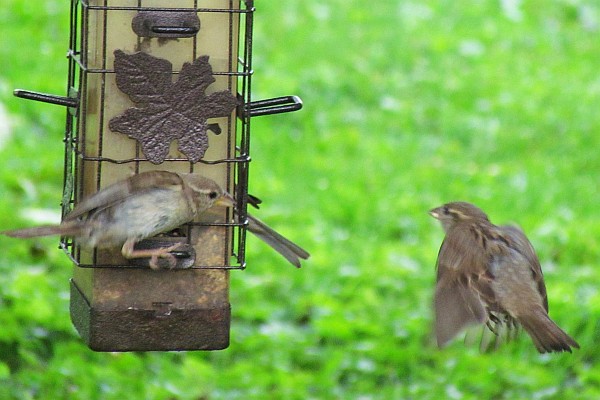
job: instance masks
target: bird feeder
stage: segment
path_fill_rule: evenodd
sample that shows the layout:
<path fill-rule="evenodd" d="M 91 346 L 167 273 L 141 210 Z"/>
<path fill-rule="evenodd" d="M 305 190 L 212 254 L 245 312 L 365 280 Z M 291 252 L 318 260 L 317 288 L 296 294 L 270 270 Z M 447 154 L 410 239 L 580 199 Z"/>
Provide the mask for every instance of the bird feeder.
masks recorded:
<path fill-rule="evenodd" d="M 155 170 L 198 173 L 213 179 L 232 194 L 236 202 L 236 216 L 230 208 L 206 215 L 165 236 L 144 241 L 138 246 L 150 248 L 176 242 L 184 243 L 176 255 L 177 264 L 173 269 L 151 270 L 143 260 L 126 261 L 118 251 L 85 250 L 70 238 L 61 238 L 60 246 L 74 263 L 71 285 L 71 317 L 73 324 L 90 348 L 97 351 L 202 350 L 222 349 L 228 347 L 230 325 L 229 270 L 245 268 L 246 209 L 247 205 L 250 125 L 251 117 L 297 110 L 303 105 L 295 95 L 255 102 L 251 100 L 252 29 L 255 10 L 252 0 L 72 0 L 70 11 L 70 38 L 68 54 L 68 92 L 65 97 L 20 90 L 15 90 L 15 96 L 67 106 L 65 139 L 64 186 L 61 205 L 63 217 L 82 199 L 115 182 L 144 171 Z"/>

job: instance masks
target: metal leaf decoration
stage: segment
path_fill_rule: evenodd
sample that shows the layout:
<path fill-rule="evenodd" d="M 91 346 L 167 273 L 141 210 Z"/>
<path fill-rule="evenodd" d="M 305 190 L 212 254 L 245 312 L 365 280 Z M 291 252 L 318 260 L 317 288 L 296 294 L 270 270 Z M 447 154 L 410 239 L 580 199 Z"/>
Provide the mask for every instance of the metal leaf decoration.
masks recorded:
<path fill-rule="evenodd" d="M 154 165 L 164 161 L 168 154 L 171 141 L 178 140 L 178 148 L 192 162 L 197 162 L 203 157 L 208 147 L 207 129 L 215 130 L 206 122 L 210 118 L 229 116 L 238 103 L 236 98 L 227 90 L 206 95 L 206 89 L 215 81 L 209 61 L 209 56 L 201 56 L 192 63 L 185 63 L 176 81 L 172 82 L 172 64 L 167 60 L 158 58 L 142 52 L 129 55 L 120 50 L 116 50 L 114 66 L 118 88 L 129 96 L 136 106 L 128 109 L 122 114 L 111 119 L 108 127 L 113 131 L 123 133 L 140 142 L 144 154 Z"/>

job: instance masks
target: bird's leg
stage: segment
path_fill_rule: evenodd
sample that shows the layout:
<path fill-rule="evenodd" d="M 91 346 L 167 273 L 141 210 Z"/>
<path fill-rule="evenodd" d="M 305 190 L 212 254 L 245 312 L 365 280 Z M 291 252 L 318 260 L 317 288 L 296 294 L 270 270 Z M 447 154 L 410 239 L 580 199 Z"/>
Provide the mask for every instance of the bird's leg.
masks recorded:
<path fill-rule="evenodd" d="M 168 259 L 169 265 L 173 268 L 176 264 L 175 257 L 170 252 L 179 248 L 183 243 L 177 243 L 171 246 L 154 249 L 136 250 L 134 248 L 136 241 L 135 239 L 128 239 L 124 244 L 121 250 L 123 256 L 128 259 L 139 258 L 145 258 L 149 257 L 150 259 L 149 265 L 153 270 L 159 269 L 158 262 L 159 257 Z"/>
<path fill-rule="evenodd" d="M 488 319 L 486 322 L 486 324 L 488 328 L 494 335 L 498 336 L 498 326 L 501 322 L 501 321 L 494 313 L 490 312 L 488 312 Z"/>
<path fill-rule="evenodd" d="M 519 330 L 519 325 L 516 319 L 507 314 L 505 318 L 505 322 L 508 328 L 508 330 L 507 334 L 508 340 L 514 340 L 518 336 Z"/>

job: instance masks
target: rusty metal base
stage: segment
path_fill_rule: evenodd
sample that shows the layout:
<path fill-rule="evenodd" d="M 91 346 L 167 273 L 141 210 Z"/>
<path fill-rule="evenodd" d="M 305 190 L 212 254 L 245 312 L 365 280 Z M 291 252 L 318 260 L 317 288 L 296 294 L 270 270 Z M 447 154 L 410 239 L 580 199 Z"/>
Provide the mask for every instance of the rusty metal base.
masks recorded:
<path fill-rule="evenodd" d="M 170 308 L 146 310 L 142 309 L 102 310 L 94 309 L 71 279 L 71 290 L 70 313 L 72 322 L 82 338 L 93 351 L 123 352 L 128 351 L 172 351 L 195 350 L 220 350 L 228 347 L 231 309 L 229 303 L 225 308 L 199 309 L 174 309 Z"/>

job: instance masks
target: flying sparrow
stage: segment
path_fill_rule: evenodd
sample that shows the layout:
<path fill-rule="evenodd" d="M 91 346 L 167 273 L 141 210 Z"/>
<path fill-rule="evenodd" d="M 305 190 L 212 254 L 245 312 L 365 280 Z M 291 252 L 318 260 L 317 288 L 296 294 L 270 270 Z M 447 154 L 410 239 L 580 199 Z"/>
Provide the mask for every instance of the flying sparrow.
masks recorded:
<path fill-rule="evenodd" d="M 521 229 L 513 226 L 497 226 L 491 223 L 483 211 L 470 203 L 462 202 L 453 202 L 433 209 L 428 213 L 440 221 L 446 234 L 438 255 L 437 264 L 437 278 L 434 302 L 435 314 L 435 330 L 438 346 L 442 347 L 467 326 L 473 324 L 485 324 L 494 331 L 493 326 L 504 323 L 508 329 L 516 328 L 520 323 L 531 337 L 539 353 L 567 351 L 571 353 L 571 347 L 579 348 L 578 344 L 549 318 L 547 294 L 539 261 L 531 244 Z"/>
<path fill-rule="evenodd" d="M 155 269 L 158 265 L 158 258 L 166 258 L 174 262 L 174 257 L 170 252 L 175 250 L 182 244 L 156 249 L 137 250 L 133 247 L 139 241 L 174 229 L 192 220 L 215 205 L 234 207 L 233 198 L 211 179 L 195 174 L 187 174 L 164 171 L 150 171 L 141 173 L 106 187 L 91 196 L 84 199 L 65 217 L 60 225 L 36 227 L 0 232 L 8 236 L 23 238 L 54 235 L 69 236 L 74 237 L 78 243 L 87 248 L 117 248 L 121 245 L 121 254 L 128 259 L 150 257 L 150 266 Z M 248 229 L 281 254 L 296 267 L 300 267 L 300 259 L 308 259 L 308 253 L 254 217 L 247 215 Z"/>

